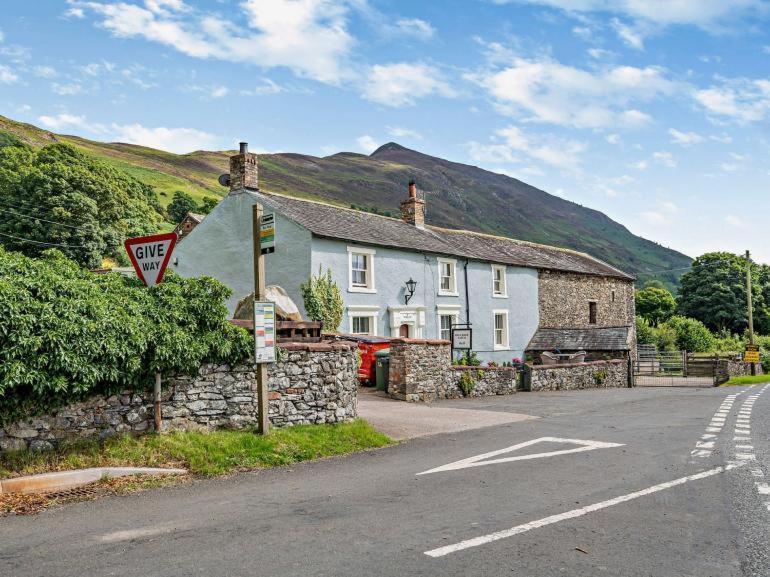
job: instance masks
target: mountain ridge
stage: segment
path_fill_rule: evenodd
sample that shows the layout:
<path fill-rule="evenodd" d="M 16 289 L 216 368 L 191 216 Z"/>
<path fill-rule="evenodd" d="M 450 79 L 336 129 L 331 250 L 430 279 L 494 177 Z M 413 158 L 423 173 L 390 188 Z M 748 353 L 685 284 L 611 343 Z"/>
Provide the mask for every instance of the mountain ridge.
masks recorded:
<path fill-rule="evenodd" d="M 463 229 L 567 248 L 587 253 L 637 277 L 641 283 L 651 278 L 660 279 L 670 286 L 676 286 L 681 272 L 692 263 L 690 257 L 633 234 L 624 226 L 599 211 L 550 194 L 523 181 L 467 164 L 450 161 L 407 148 L 395 142 L 387 142 L 368 155 L 345 151 L 322 157 L 290 152 L 259 155 L 260 185 L 267 190 L 380 213 L 400 214 L 399 203 L 406 197 L 406 183 L 413 178 L 426 199 L 428 223 L 441 227 Z M 209 196 L 222 197 L 227 191 L 217 184 L 218 175 L 228 171 L 230 151 L 196 151 L 185 154 L 176 154 L 132 144 L 99 142 L 76 136 L 58 134 L 0 116 L 0 128 L 35 146 L 56 142 L 65 142 L 85 151 L 155 187 L 164 206 L 169 203 L 175 190 L 184 190 L 199 199 Z"/>

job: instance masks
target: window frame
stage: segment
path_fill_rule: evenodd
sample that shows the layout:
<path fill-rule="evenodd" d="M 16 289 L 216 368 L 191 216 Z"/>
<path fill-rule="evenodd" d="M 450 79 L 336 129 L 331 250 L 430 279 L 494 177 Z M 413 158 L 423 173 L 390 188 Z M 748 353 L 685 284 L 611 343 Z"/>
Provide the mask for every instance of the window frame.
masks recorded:
<path fill-rule="evenodd" d="M 348 330 L 349 334 L 355 334 L 365 336 L 378 336 L 379 330 L 378 323 L 379 311 L 379 307 L 375 306 L 349 306 L 347 311 L 348 315 Z M 356 318 L 369 318 L 370 328 L 370 333 L 356 333 L 353 331 L 354 319 Z"/>
<path fill-rule="evenodd" d="M 457 263 L 456 259 L 452 259 L 440 257 L 437 257 L 438 269 L 438 296 L 458 296 L 457 283 Z M 443 268 L 444 265 L 449 265 L 451 274 L 448 278 L 450 279 L 450 288 L 447 290 L 442 288 Z"/>
<path fill-rule="evenodd" d="M 594 300 L 588 302 L 589 308 L 588 325 L 598 325 L 598 303 Z"/>
<path fill-rule="evenodd" d="M 491 265 L 492 271 L 492 298 L 508 298 L 507 287 L 507 265 L 493 264 Z M 495 287 L 496 280 L 495 275 L 499 270 L 501 273 L 501 279 L 502 289 L 500 293 L 496 292 Z"/>
<path fill-rule="evenodd" d="M 361 247 L 347 246 L 348 258 L 348 292 L 363 293 L 367 293 L 371 294 L 376 293 L 375 278 L 375 260 L 376 250 Z M 366 278 L 367 282 L 365 286 L 354 285 L 353 280 L 353 255 L 363 255 L 367 257 Z"/>
<path fill-rule="evenodd" d="M 506 309 L 496 309 L 492 311 L 493 315 L 493 350 L 497 351 L 504 350 L 510 350 L 509 319 L 509 311 Z M 504 325 L 502 329 L 502 335 L 504 338 L 503 344 L 498 344 L 496 337 L 498 329 L 496 323 L 498 315 L 502 316 L 504 319 Z"/>

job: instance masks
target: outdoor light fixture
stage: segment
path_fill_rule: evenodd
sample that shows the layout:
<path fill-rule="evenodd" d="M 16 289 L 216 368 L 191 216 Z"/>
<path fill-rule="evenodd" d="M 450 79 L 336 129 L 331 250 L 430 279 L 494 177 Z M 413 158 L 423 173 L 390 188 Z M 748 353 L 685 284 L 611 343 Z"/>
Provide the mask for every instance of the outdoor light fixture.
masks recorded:
<path fill-rule="evenodd" d="M 408 304 L 410 300 L 414 294 L 416 288 L 417 282 L 410 278 L 405 284 L 405 304 Z"/>

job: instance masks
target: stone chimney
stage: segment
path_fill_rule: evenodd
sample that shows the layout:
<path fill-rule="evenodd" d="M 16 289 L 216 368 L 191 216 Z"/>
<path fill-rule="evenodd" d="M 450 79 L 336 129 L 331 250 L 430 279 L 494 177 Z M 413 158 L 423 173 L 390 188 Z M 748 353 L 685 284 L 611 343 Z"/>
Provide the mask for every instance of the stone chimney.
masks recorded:
<path fill-rule="evenodd" d="M 240 142 L 240 153 L 230 157 L 230 190 L 234 191 L 246 188 L 258 189 L 258 171 L 257 154 L 248 152 L 248 143 L 244 142 Z"/>
<path fill-rule="evenodd" d="M 417 198 L 417 191 L 415 182 L 413 180 L 409 182 L 408 190 L 409 192 L 409 197 L 400 203 L 401 209 L 402 220 L 419 228 L 424 228 L 425 222 L 425 201 Z"/>

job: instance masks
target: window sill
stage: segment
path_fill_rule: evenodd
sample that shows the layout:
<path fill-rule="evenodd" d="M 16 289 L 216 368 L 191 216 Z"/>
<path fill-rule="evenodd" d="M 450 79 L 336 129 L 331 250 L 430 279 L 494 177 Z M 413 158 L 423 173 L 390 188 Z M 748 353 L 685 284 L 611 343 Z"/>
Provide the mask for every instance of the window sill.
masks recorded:
<path fill-rule="evenodd" d="M 460 293 L 456 292 L 445 292 L 439 291 L 436 296 L 458 297 Z"/>
<path fill-rule="evenodd" d="M 493 294 L 492 296 L 493 298 L 502 299 L 507 299 L 509 295 L 505 294 Z"/>
<path fill-rule="evenodd" d="M 511 350 L 510 346 L 494 345 L 493 350 L 496 351 L 507 351 Z"/>
<path fill-rule="evenodd" d="M 349 287 L 347 292 L 354 293 L 361 293 L 374 294 L 377 292 L 376 289 L 364 287 Z"/>

